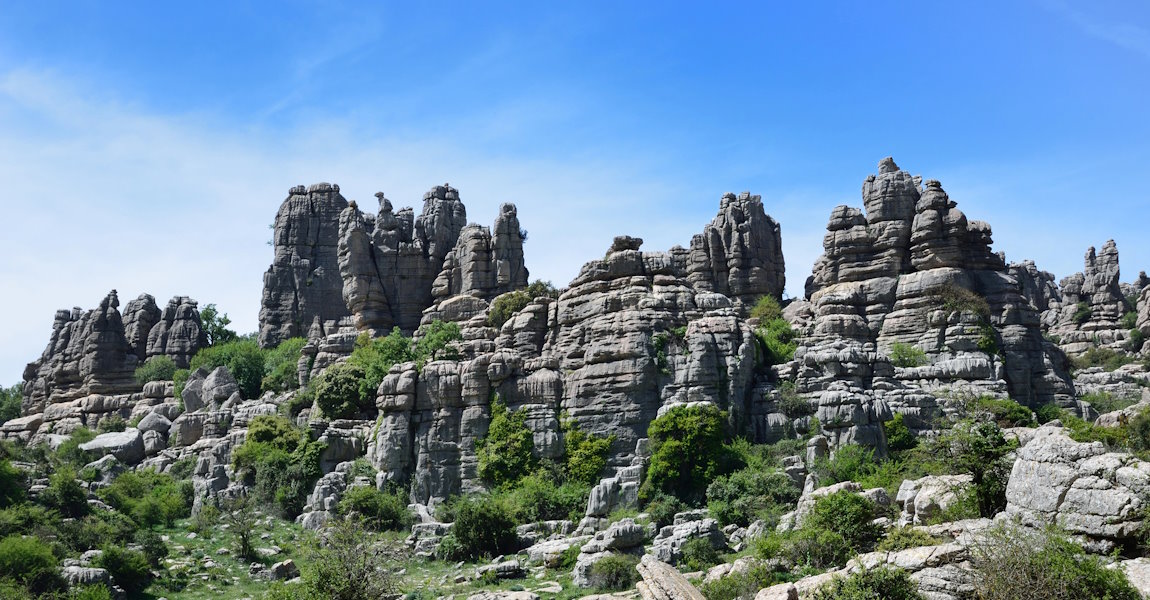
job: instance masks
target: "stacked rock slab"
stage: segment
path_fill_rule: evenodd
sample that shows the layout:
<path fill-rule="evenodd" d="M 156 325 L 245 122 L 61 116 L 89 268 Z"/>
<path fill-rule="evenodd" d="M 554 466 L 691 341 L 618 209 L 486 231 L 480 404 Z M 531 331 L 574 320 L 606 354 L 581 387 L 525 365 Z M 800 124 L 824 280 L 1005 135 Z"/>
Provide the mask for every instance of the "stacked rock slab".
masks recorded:
<path fill-rule="evenodd" d="M 524 264 L 523 244 L 524 235 L 521 231 L 515 204 L 503 204 L 494 225 L 491 229 L 474 224 L 469 224 L 463 228 L 453 249 L 445 257 L 442 269 L 432 286 L 432 296 L 441 299 L 464 294 L 489 300 L 500 294 L 524 288 L 528 281 L 528 272 Z"/>
<path fill-rule="evenodd" d="M 304 336 L 316 316 L 322 321 L 338 319 L 349 314 L 341 296 L 343 281 L 340 275 L 337 248 L 339 239 L 338 216 L 349 205 L 339 192 L 339 186 L 326 183 L 318 183 L 307 188 L 300 186 L 293 187 L 277 212 L 274 225 L 274 260 L 265 275 L 260 314 L 259 344 L 264 347 L 272 347 L 291 337 Z"/>
<path fill-rule="evenodd" d="M 724 194 L 720 202 L 720 211 L 713 221 L 691 240 L 688 261 L 688 280 L 697 290 L 723 293 L 746 311 L 762 296 L 776 293 L 785 287 L 785 271 L 781 245 L 780 225 L 765 213 L 760 196 L 744 192 L 737 196 L 732 193 Z"/>
<path fill-rule="evenodd" d="M 445 259 L 455 246 L 466 223 L 466 211 L 456 189 L 446 185 L 435 187 L 425 194 L 422 213 L 416 218 L 409 207 L 394 213 L 390 200 L 378 193 L 379 213 L 375 217 L 363 213 L 353 204 L 340 213 L 338 246 L 339 272 L 342 278 L 342 298 L 353 316 L 357 330 L 386 334 L 395 326 L 410 334 L 420 325 L 423 311 L 433 304 L 433 285 L 443 268 Z"/>
<path fill-rule="evenodd" d="M 1064 357 L 1042 339 L 1038 311 L 1028 302 L 1018 281 L 1010 276 L 1002 256 L 990 251 L 991 228 L 983 222 L 968 221 L 936 180 L 923 185 L 887 157 L 863 185 L 864 212 L 844 205 L 833 209 L 821 255 L 806 286 L 815 317 L 797 352 L 797 389 L 818 405 L 816 416 L 832 446 L 853 443 L 872 445 L 882 452 L 885 445 L 880 425 L 892 408 L 905 414 L 912 426 L 922 427 L 938 414 L 937 396 L 947 390 L 962 389 L 1011 397 L 1031 407 L 1050 402 L 1071 403 L 1072 388 L 1063 369 Z M 929 358 L 926 365 L 895 367 L 888 358 L 895 343 L 916 346 Z"/>
<path fill-rule="evenodd" d="M 533 432 L 535 452 L 544 457 L 555 457 L 563 452 L 559 416 L 565 412 L 585 433 L 614 437 L 610 467 L 631 470 L 650 422 L 671 405 L 709 402 L 727 411 L 736 428 L 746 426 L 754 412 L 755 339 L 734 301 L 712 290 L 709 282 L 691 280 L 692 251 L 677 247 L 668 252 L 641 252 L 642 239 L 618 236 L 604 258 L 587 263 L 558 299 L 538 297 L 496 329 L 485 322 L 489 308 L 482 285 L 466 288 L 454 274 L 464 262 L 445 265 L 444 288 L 461 295 L 447 296 L 423 313 L 424 322 L 435 319 L 458 322 L 463 334 L 461 361 L 432 361 L 419 370 L 414 363 L 395 365 L 379 386 L 377 402 L 381 415 L 368 447 L 368 457 L 388 481 L 410 482 L 412 499 L 422 504 L 481 489 L 474 443 L 486 434 L 495 397 L 512 410 L 526 411 L 526 424 Z M 741 260 L 752 265 L 782 264 L 782 258 L 757 256 L 773 246 L 750 243 Z M 365 242 L 365 221 L 346 211 L 347 247 Z M 491 246 L 480 236 L 479 248 L 496 246 L 502 226 L 497 222 Z M 761 292 L 779 296 L 783 280 L 778 279 L 777 288 L 762 284 Z M 363 291 L 370 280 L 351 281 L 348 287 Z M 504 210 L 500 218 L 509 224 L 515 213 Z M 457 251 L 473 243 L 461 236 Z M 732 212 L 732 199 L 726 199 L 723 212 Z M 494 264 L 480 254 L 479 264 Z M 716 222 L 724 223 L 735 218 L 721 216 Z M 745 193 L 744 202 L 753 206 L 752 197 Z"/>
<path fill-rule="evenodd" d="M 1050 333 L 1057 337 L 1061 348 L 1068 354 L 1077 355 L 1099 345 L 1121 350 L 1129 335 L 1128 328 L 1122 327 L 1122 316 L 1136 308 L 1128 304 L 1120 282 L 1119 254 L 1115 242 L 1109 239 L 1099 253 L 1092 246 L 1086 252 L 1083 271 L 1064 278 L 1060 283 L 1061 291 L 1061 304 L 1050 307 L 1054 314 L 1044 319 L 1056 323 L 1050 329 Z M 1088 317 L 1081 318 L 1083 309 L 1088 310 Z"/>
<path fill-rule="evenodd" d="M 128 303 L 122 316 L 118 309 L 119 303 L 117 292 L 113 289 L 94 310 L 85 311 L 79 308 L 57 311 L 48 345 L 39 359 L 27 365 L 24 372 L 24 415 L 43 413 L 50 405 L 64 403 L 95 395 L 102 397 L 131 394 L 141 391 L 141 385 L 134 380 L 135 368 L 149 356 L 166 355 L 182 366 L 186 366 L 188 358 L 204 344 L 199 327 L 200 319 L 195 301 L 184 297 L 174 297 L 164 312 L 159 311 L 151 295 L 145 294 Z M 84 403 L 95 408 L 106 408 L 111 399 Z M 53 421 L 50 410 L 44 417 L 45 421 Z"/>
<path fill-rule="evenodd" d="M 1040 313 L 1044 313 L 1054 306 L 1061 304 L 1061 293 L 1052 273 L 1040 270 L 1032 260 L 1025 260 L 1020 263 L 1009 263 L 1007 272 L 1019 283 L 1023 297 Z"/>
<path fill-rule="evenodd" d="M 1139 297 L 1138 306 L 1137 327 L 1144 336 L 1150 337 L 1150 286 L 1143 288 Z"/>

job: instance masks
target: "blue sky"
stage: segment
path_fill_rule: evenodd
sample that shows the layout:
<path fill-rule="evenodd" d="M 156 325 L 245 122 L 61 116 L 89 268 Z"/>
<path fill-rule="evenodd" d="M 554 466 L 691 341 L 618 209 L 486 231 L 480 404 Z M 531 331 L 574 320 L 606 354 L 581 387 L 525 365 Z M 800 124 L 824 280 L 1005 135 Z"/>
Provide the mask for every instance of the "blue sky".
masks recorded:
<path fill-rule="evenodd" d="M 1085 248 L 1116 239 L 1126 281 L 1150 266 L 1145 180 L 1150 154 L 1150 5 L 1144 2 L 1020 0 L 990 3 L 618 3 L 323 3 L 11 2 L 0 5 L 0 171 L 5 232 L 0 238 L 0 275 L 8 290 L 0 298 L 0 383 L 14 383 L 46 343 L 55 308 L 92 307 L 113 287 L 125 301 L 147 290 L 162 304 L 175 293 L 218 304 L 243 332 L 255 330 L 263 275 L 271 259 L 268 226 L 290 186 L 329 180 L 366 205 L 380 189 L 398 206 L 419 204 L 423 190 L 446 181 L 459 188 L 473 221 L 490 224 L 500 202 L 516 202 L 529 237 L 526 260 L 533 275 L 564 285 L 618 233 L 644 237 L 646 250 L 684 244 L 714 216 L 722 192 L 752 190 L 782 224 L 789 294 L 797 296 L 819 252 L 827 216 L 836 204 L 860 205 L 859 186 L 883 156 L 892 155 L 903 168 L 940 181 L 969 218 L 989 221 L 1008 260 L 1031 258 L 1060 277 L 1081 269 Z"/>

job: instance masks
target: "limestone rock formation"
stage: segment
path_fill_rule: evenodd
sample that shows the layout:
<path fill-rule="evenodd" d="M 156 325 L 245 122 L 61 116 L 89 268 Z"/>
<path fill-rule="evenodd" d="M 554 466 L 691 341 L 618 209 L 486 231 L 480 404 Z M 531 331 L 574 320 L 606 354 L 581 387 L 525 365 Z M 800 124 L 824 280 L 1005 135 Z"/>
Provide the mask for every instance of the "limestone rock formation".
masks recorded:
<path fill-rule="evenodd" d="M 163 314 L 157 305 L 153 296 L 145 293 L 128 303 L 124 309 L 122 319 L 124 324 L 125 336 L 139 360 L 144 361 L 149 356 L 147 351 L 149 336 L 153 328 L 160 320 Z"/>
<path fill-rule="evenodd" d="M 1061 292 L 1061 305 L 1050 307 L 1058 315 L 1047 319 L 1056 323 L 1050 329 L 1050 333 L 1059 339 L 1059 346 L 1070 355 L 1080 354 L 1097 345 L 1106 346 L 1121 350 L 1129 335 L 1129 329 L 1121 324 L 1122 316 L 1136 308 L 1128 304 L 1120 283 L 1119 253 L 1113 240 L 1108 240 L 1099 253 L 1092 246 L 1086 251 L 1084 271 L 1067 277 L 1060 282 Z"/>
<path fill-rule="evenodd" d="M 1020 263 L 1009 263 L 1007 272 L 1020 284 L 1022 296 L 1037 310 L 1042 314 L 1055 305 L 1061 303 L 1061 294 L 1053 273 L 1039 270 L 1033 260 L 1025 260 Z"/>
<path fill-rule="evenodd" d="M 165 355 L 171 358 L 179 368 L 187 368 L 196 352 L 207 345 L 206 334 L 203 329 L 197 301 L 185 296 L 177 296 L 172 298 L 162 312 L 160 318 L 147 335 L 147 357 Z"/>
<path fill-rule="evenodd" d="M 465 294 L 489 300 L 503 293 L 524 288 L 528 285 L 528 272 L 524 264 L 523 247 L 524 237 L 517 216 L 517 208 L 512 204 L 503 204 L 492 229 L 473 224 L 464 226 L 453 249 L 445 257 L 443 267 L 433 284 L 432 295 L 438 299 Z"/>
<path fill-rule="evenodd" d="M 864 443 L 885 451 L 880 422 L 889 417 L 891 409 L 904 413 L 912 427 L 920 427 L 939 414 L 938 395 L 947 389 L 959 389 L 1010 397 L 1030 407 L 1052 402 L 1072 405 L 1072 387 L 1065 371 L 1065 358 L 1042 338 L 1038 311 L 1024 295 L 1023 288 L 1010 274 L 1001 255 L 992 253 L 990 225 L 967 219 L 936 180 L 921 183 L 887 157 L 863 185 L 864 212 L 844 205 L 832 210 L 822 254 L 806 287 L 814 318 L 797 351 L 797 390 L 817 405 L 816 415 L 833 448 L 846 443 Z M 896 364 L 889 359 L 897 344 L 913 346 L 924 353 L 925 364 Z"/>
<path fill-rule="evenodd" d="M 274 260 L 265 275 L 260 314 L 259 344 L 264 347 L 272 347 L 289 338 L 307 335 L 307 329 L 317 316 L 321 321 L 334 320 L 350 314 L 342 299 L 343 282 L 340 274 L 337 250 L 339 238 L 339 215 L 348 205 L 335 184 L 319 183 L 306 188 L 302 186 L 293 187 L 277 212 L 274 225 Z"/>
<path fill-rule="evenodd" d="M 339 273 L 342 277 L 342 296 L 360 331 L 369 330 L 384 334 L 397 326 L 409 334 L 419 326 L 423 311 L 433 304 L 432 288 L 444 265 L 445 258 L 454 249 L 466 222 L 466 211 L 456 189 L 444 185 L 433 188 L 424 195 L 424 206 L 418 219 L 409 207 L 394 213 L 391 202 L 380 192 L 378 215 L 363 214 L 354 204 L 342 210 L 339 216 L 338 243 Z M 511 251 L 511 247 L 503 246 L 498 251 Z M 522 265 L 521 246 L 518 264 Z"/>
<path fill-rule="evenodd" d="M 744 192 L 737 196 L 732 193 L 724 194 L 720 202 L 720 211 L 713 221 L 691 240 L 687 267 L 688 279 L 697 290 L 723 294 L 747 310 L 763 295 L 779 296 L 786 285 L 779 224 L 765 213 L 760 196 Z"/>
<path fill-rule="evenodd" d="M 1150 286 L 1146 286 L 1142 291 L 1139 297 L 1137 319 L 1137 327 L 1145 337 L 1150 337 Z"/>

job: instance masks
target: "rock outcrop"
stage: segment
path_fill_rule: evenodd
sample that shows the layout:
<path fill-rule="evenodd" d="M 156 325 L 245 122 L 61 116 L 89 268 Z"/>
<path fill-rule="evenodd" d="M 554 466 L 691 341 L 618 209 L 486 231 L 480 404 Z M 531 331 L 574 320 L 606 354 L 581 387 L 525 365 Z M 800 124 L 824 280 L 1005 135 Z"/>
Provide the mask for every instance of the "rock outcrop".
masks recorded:
<path fill-rule="evenodd" d="M 1053 402 L 1071 406 L 1073 389 L 1065 370 L 1065 357 L 1042 338 L 1038 311 L 1024 294 L 1024 287 L 1010 274 L 1001 255 L 991 252 L 991 229 L 985 222 L 969 221 L 934 179 L 923 184 L 887 158 L 863 185 L 864 212 L 844 205 L 833 209 L 821 255 L 806 286 L 814 317 L 795 353 L 797 390 L 817 406 L 815 415 L 833 448 L 850 442 L 873 446 L 882 454 L 885 444 L 880 425 L 894 410 L 903 413 L 912 427 L 920 427 L 941 414 L 938 397 L 955 389 L 1010 397 L 1030 407 Z M 922 361 L 891 361 L 895 348 L 915 347 L 924 354 Z"/>
<path fill-rule="evenodd" d="M 1049 332 L 1058 339 L 1060 347 L 1068 354 L 1075 355 L 1080 354 L 1096 346 L 1107 346 L 1120 351 L 1129 337 L 1129 328 L 1122 325 L 1122 317 L 1136 308 L 1129 305 L 1121 287 L 1118 249 L 1113 240 L 1108 240 L 1099 253 L 1092 246 L 1086 251 L 1084 271 L 1064 278 L 1060 283 L 1061 303 L 1050 308 L 1055 314 L 1045 319 L 1054 323 Z"/>
<path fill-rule="evenodd" d="M 350 314 L 342 299 L 343 281 L 340 274 L 337 248 L 339 240 L 339 215 L 348 205 L 335 184 L 319 183 L 306 188 L 302 186 L 293 187 L 277 212 L 274 225 L 274 260 L 265 275 L 260 314 L 259 342 L 262 347 L 272 347 L 291 337 L 305 336 L 314 319 L 318 318 L 322 321 L 335 320 Z"/>
<path fill-rule="evenodd" d="M 785 287 L 785 272 L 779 224 L 765 212 L 760 196 L 744 192 L 737 196 L 732 193 L 724 194 L 720 202 L 720 211 L 713 221 L 691 239 L 687 270 L 689 282 L 699 291 L 717 292 L 728 297 L 743 309 L 748 310 L 764 295 L 778 296 Z"/>
<path fill-rule="evenodd" d="M 445 256 L 443 266 L 432 287 L 432 296 L 441 299 L 464 294 L 489 300 L 503 293 L 524 288 L 528 285 L 528 272 L 524 264 L 523 243 L 525 236 L 519 225 L 515 204 L 503 204 L 500 208 L 500 213 L 491 229 L 473 224 L 465 226 L 461 231 L 453 249 Z"/>
<path fill-rule="evenodd" d="M 185 296 L 178 296 L 171 299 L 162 312 L 159 319 L 147 335 L 147 357 L 163 355 L 170 357 L 179 368 L 187 368 L 196 352 L 207 345 L 207 338 L 203 328 L 197 301 Z"/>

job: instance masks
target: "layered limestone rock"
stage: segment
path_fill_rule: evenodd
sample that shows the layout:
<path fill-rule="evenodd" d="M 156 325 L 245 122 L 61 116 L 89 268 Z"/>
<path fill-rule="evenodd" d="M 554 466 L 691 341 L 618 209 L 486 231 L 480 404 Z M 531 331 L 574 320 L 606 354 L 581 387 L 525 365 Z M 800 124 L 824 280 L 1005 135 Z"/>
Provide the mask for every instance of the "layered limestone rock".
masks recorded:
<path fill-rule="evenodd" d="M 691 240 L 687 267 L 688 279 L 697 290 L 724 294 L 746 311 L 760 298 L 765 295 L 780 296 L 785 286 L 785 271 L 781 245 L 780 225 L 766 214 L 760 196 L 744 192 L 737 196 L 732 193 L 724 194 L 720 202 L 720 211 L 713 221 Z"/>
<path fill-rule="evenodd" d="M 124 309 L 122 319 L 124 324 L 125 336 L 139 360 L 144 361 L 148 356 L 148 347 L 149 335 L 153 328 L 160 320 L 163 313 L 157 305 L 153 296 L 145 293 L 128 303 Z"/>
<path fill-rule="evenodd" d="M 1129 328 L 1122 325 L 1122 316 L 1136 309 L 1128 303 L 1120 282 L 1119 254 L 1114 240 L 1108 240 L 1099 253 L 1091 246 L 1086 253 L 1084 271 L 1067 277 L 1060 282 L 1061 292 L 1061 303 L 1050 307 L 1053 314 L 1045 319 L 1054 323 L 1049 332 L 1058 339 L 1060 347 L 1068 354 L 1075 355 L 1080 354 L 1096 346 L 1106 346 L 1122 351 L 1129 336 Z"/>
<path fill-rule="evenodd" d="M 1146 286 L 1142 291 L 1139 297 L 1137 319 L 1136 323 L 1138 328 L 1145 337 L 1150 337 L 1150 286 Z"/>
<path fill-rule="evenodd" d="M 528 272 L 524 264 L 523 243 L 525 236 L 520 227 L 516 207 L 512 204 L 503 204 L 492 229 L 473 224 L 468 225 L 463 228 L 453 249 L 445 256 L 443 267 L 432 286 L 432 296 L 441 299 L 464 294 L 489 300 L 503 293 L 525 288 L 528 282 Z"/>
<path fill-rule="evenodd" d="M 410 334 L 420 325 L 423 311 L 433 304 L 432 288 L 444 265 L 445 258 L 454 249 L 466 222 L 466 211 L 456 189 L 444 185 L 433 188 L 424 195 L 424 206 L 418 218 L 409 207 L 394 213 L 391 203 L 382 193 L 378 194 L 379 212 L 374 216 L 363 213 L 353 204 L 340 213 L 338 242 L 339 272 L 342 279 L 342 297 L 354 318 L 357 329 L 385 334 L 395 326 Z M 472 265 L 471 273 L 478 275 L 478 265 Z M 504 263 L 511 277 L 511 261 Z M 522 265 L 520 240 L 518 264 Z M 511 251 L 505 245 L 499 251 Z"/>
<path fill-rule="evenodd" d="M 885 444 L 880 424 L 894 410 L 904 413 L 912 427 L 923 427 L 940 413 L 938 396 L 957 390 L 1007 396 L 1032 407 L 1051 402 L 1072 405 L 1072 387 L 1065 372 L 1065 357 L 1042 339 L 1038 311 L 1024 295 L 1022 286 L 1010 274 L 1001 255 L 992 253 L 990 225 L 967 219 L 936 180 L 921 183 L 887 157 L 863 184 L 864 211 L 842 205 L 832 210 L 822 254 L 806 287 L 814 317 L 795 354 L 797 391 L 817 406 L 815 414 L 832 447 L 854 442 L 870 445 L 883 453 Z M 909 345 L 923 352 L 924 360 L 890 360 L 892 353 Z"/>
<path fill-rule="evenodd" d="M 1022 296 L 1040 313 L 1044 313 L 1052 307 L 1061 304 L 1062 296 L 1053 274 L 1046 271 L 1039 270 L 1033 260 L 1025 260 L 1020 263 L 1009 263 L 1007 272 L 1020 284 Z"/>
<path fill-rule="evenodd" d="M 348 205 L 335 184 L 319 183 L 306 188 L 302 186 L 293 187 L 277 212 L 274 225 L 274 260 L 265 275 L 260 314 L 259 344 L 264 347 L 272 347 L 291 337 L 304 336 L 315 318 L 325 321 L 338 319 L 350 314 L 342 298 L 343 281 L 340 274 L 337 248 L 339 240 L 339 215 Z"/>
<path fill-rule="evenodd" d="M 147 335 L 147 357 L 164 355 L 170 357 L 179 368 L 187 368 L 196 352 L 207 345 L 207 339 L 203 328 L 197 301 L 185 296 L 177 296 L 170 299 L 158 320 Z"/>

